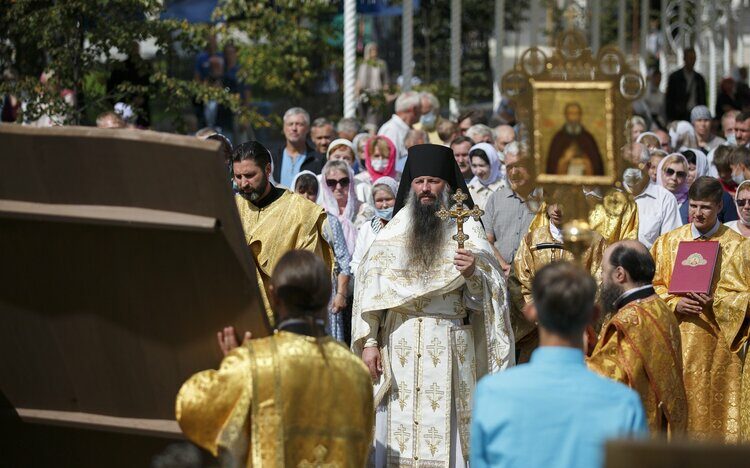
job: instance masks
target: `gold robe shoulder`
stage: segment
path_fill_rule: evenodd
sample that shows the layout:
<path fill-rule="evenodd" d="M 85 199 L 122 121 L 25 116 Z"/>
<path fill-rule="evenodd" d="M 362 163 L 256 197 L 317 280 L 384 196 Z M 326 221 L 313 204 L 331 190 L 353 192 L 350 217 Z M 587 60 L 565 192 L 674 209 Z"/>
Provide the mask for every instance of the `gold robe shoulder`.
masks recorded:
<path fill-rule="evenodd" d="M 683 377 L 682 353 L 679 325 L 673 313 L 656 294 L 648 298 L 631 302 L 617 312 L 603 329 L 596 347 L 587 362 L 589 367 L 601 375 L 622 382 L 639 392 L 645 410 L 650 430 L 654 434 L 665 432 L 669 435 L 686 433 L 688 413 Z"/>
<path fill-rule="evenodd" d="M 573 254 L 566 250 L 558 248 L 536 249 L 539 244 L 558 243 L 553 237 L 547 224 L 528 232 L 522 239 L 519 248 L 516 253 L 508 283 L 508 288 L 510 297 L 511 317 L 519 363 L 527 362 L 531 353 L 538 345 L 538 339 L 535 325 L 524 318 L 522 311 L 524 306 L 531 301 L 531 284 L 536 273 L 544 266 L 555 261 L 574 261 Z M 595 241 L 585 253 L 581 262 L 599 284 L 601 275 L 601 262 L 603 253 L 607 246 L 605 239 L 597 235 Z"/>
<path fill-rule="evenodd" d="M 185 435 L 197 444 L 217 456 L 220 451 L 233 458 L 237 466 L 275 467 L 300 466 L 335 466 L 360 467 L 364 465 L 371 446 L 374 412 L 371 377 L 362 361 L 342 345 L 330 338 L 314 338 L 286 332 L 279 332 L 273 336 L 249 341 L 226 356 L 219 370 L 207 370 L 194 375 L 180 388 L 176 403 L 176 418 Z"/>
<path fill-rule="evenodd" d="M 245 235 L 246 240 L 255 261 L 259 287 L 270 325 L 274 325 L 274 318 L 268 297 L 268 288 L 273 270 L 280 259 L 288 251 L 298 249 L 311 251 L 322 258 L 332 272 L 333 266 L 333 255 L 330 247 L 322 236 L 323 224 L 327 218 L 325 210 L 318 205 L 292 192 L 286 191 L 280 198 L 264 208 L 258 208 L 238 194 L 235 199 Z"/>
<path fill-rule="evenodd" d="M 722 225 L 710 240 L 719 242 L 721 246 L 710 291 L 714 305 L 699 315 L 677 315 L 681 332 L 685 385 L 688 402 L 688 432 L 691 437 L 704 438 L 719 438 L 729 442 L 737 442 L 741 439 L 740 419 L 746 437 L 750 426 L 747 420 L 750 415 L 750 397 L 746 396 L 750 386 L 742 387 L 744 355 L 740 352 L 748 337 L 748 322 L 747 317 L 750 295 L 747 278 L 748 241 L 734 231 Z M 651 251 L 656 263 L 656 273 L 653 283 L 656 291 L 668 305 L 673 312 L 681 297 L 668 293 L 676 254 L 681 241 L 693 241 L 691 223 L 658 237 Z"/>

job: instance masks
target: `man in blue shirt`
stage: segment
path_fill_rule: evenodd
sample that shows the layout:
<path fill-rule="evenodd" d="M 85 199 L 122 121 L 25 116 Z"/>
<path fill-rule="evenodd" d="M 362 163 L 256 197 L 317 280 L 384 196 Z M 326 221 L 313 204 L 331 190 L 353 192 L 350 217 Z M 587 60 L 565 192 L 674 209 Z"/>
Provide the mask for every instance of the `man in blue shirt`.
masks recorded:
<path fill-rule="evenodd" d="M 284 144 L 272 152 L 273 168 L 273 178 L 280 185 L 290 189 L 295 176 L 301 171 L 308 170 L 316 174 L 320 174 L 322 168 L 326 161 L 325 156 L 317 152 L 307 137 L 310 129 L 310 115 L 303 109 L 296 106 L 287 110 L 283 117 L 283 131 L 285 139 Z"/>
<path fill-rule="evenodd" d="M 584 360 L 584 329 L 599 315 L 595 305 L 596 284 L 589 274 L 567 262 L 556 262 L 543 267 L 532 281 L 532 302 L 526 309 L 529 320 L 538 321 L 540 346 L 532 355 L 529 363 L 484 378 L 478 385 L 475 396 L 471 436 L 471 467 L 574 468 L 591 468 L 603 466 L 604 442 L 609 439 L 647 432 L 646 420 L 638 394 L 628 387 L 597 375 L 587 369 Z"/>

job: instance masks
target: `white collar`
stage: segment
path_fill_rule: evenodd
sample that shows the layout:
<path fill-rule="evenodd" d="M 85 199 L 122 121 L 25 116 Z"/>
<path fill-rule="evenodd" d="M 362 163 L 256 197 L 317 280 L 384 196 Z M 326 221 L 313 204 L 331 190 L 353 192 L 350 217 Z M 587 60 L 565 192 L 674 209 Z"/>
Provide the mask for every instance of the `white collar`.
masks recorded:
<path fill-rule="evenodd" d="M 691 230 L 693 241 L 702 237 L 708 239 L 709 239 L 715 235 L 721 225 L 717 218 L 714 226 L 705 234 L 700 233 L 693 223 L 691 223 Z"/>
<path fill-rule="evenodd" d="M 550 233 L 555 240 L 562 243 L 563 241 L 563 237 L 560 229 L 550 222 L 549 227 Z"/>
<path fill-rule="evenodd" d="M 657 199 L 656 186 L 653 182 L 649 181 L 645 188 L 638 195 L 634 196 L 634 199 L 638 199 L 647 196 Z"/>

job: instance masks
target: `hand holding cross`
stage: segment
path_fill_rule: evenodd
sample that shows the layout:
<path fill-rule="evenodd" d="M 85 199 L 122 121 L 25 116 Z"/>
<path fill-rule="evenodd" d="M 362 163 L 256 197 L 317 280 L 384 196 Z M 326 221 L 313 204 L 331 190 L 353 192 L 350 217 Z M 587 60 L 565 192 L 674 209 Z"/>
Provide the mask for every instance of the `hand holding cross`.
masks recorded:
<path fill-rule="evenodd" d="M 457 234 L 451 237 L 458 243 L 458 249 L 463 249 L 465 241 L 469 239 L 468 235 L 464 233 L 463 228 L 464 221 L 468 218 L 471 217 L 478 221 L 485 212 L 475 205 L 470 211 L 464 203 L 469 197 L 459 188 L 451 198 L 456 202 L 449 210 L 443 209 L 439 210 L 436 214 L 439 218 L 445 221 L 451 218 L 456 219 L 457 229 Z"/>

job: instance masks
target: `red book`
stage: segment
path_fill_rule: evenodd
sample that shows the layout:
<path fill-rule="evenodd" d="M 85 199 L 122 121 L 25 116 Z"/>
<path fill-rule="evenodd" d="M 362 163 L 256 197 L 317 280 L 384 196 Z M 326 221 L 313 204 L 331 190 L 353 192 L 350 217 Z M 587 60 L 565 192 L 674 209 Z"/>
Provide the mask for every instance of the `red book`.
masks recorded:
<path fill-rule="evenodd" d="M 669 289 L 669 294 L 685 294 L 691 292 L 696 293 L 709 294 L 720 245 L 718 241 L 682 241 L 679 245 L 672 273 Z"/>

